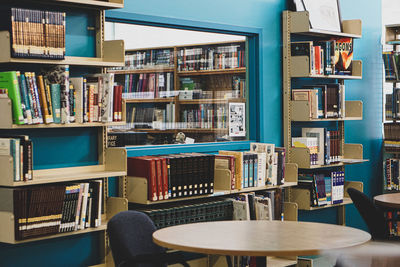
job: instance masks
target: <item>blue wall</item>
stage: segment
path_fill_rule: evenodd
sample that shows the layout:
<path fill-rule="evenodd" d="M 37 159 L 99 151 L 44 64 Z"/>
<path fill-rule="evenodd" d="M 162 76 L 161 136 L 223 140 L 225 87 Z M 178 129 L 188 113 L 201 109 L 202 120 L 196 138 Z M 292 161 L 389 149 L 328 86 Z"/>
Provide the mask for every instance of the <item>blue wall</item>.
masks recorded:
<path fill-rule="evenodd" d="M 236 26 L 240 26 L 236 29 L 250 28 L 261 32 L 261 40 L 260 61 L 262 75 L 258 103 L 261 107 L 259 116 L 260 120 L 260 141 L 282 144 L 281 50 L 282 46 L 281 33 L 281 11 L 285 9 L 285 0 L 250 0 L 246 1 L 232 0 L 212 0 L 194 1 L 172 0 L 168 1 L 152 0 L 125 0 L 125 9 L 106 13 L 115 16 L 118 12 L 133 13 L 132 18 L 137 19 L 141 17 L 159 19 L 164 16 L 166 22 L 178 18 L 177 22 L 187 20 L 195 25 L 199 21 L 204 26 L 216 24 L 227 25 L 226 29 L 234 30 Z M 346 122 L 346 142 L 362 143 L 364 147 L 364 157 L 372 160 L 368 163 L 350 167 L 346 170 L 351 178 L 363 181 L 365 190 L 370 195 L 379 191 L 381 171 L 380 156 L 381 129 L 380 124 L 382 115 L 381 92 L 381 65 L 379 40 L 380 36 L 381 10 L 380 1 L 368 0 L 368 5 L 363 0 L 342 1 L 342 18 L 360 18 L 363 22 L 363 38 L 355 43 L 355 58 L 363 60 L 363 80 L 346 83 L 347 99 L 364 100 L 364 120 L 360 122 Z M 0 266 L 84 266 L 96 263 L 96 258 L 98 254 L 98 235 L 90 234 L 19 245 L 0 244 Z M 335 223 L 335 209 L 327 209 L 319 212 L 300 214 L 300 220 L 317 220 L 323 216 L 326 222 Z M 347 212 L 347 221 L 349 225 L 364 228 L 363 223 L 353 207 L 348 207 Z"/>

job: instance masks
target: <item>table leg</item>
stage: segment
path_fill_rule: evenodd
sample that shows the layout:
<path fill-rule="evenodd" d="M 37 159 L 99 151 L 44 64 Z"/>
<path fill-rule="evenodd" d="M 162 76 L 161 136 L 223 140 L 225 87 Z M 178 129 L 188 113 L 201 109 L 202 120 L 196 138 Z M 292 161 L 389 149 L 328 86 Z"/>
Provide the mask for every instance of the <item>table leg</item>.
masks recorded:
<path fill-rule="evenodd" d="M 346 225 L 345 220 L 345 205 L 341 205 L 343 206 L 338 206 L 337 211 L 338 212 L 337 217 L 338 225 L 342 225 L 344 226 Z"/>

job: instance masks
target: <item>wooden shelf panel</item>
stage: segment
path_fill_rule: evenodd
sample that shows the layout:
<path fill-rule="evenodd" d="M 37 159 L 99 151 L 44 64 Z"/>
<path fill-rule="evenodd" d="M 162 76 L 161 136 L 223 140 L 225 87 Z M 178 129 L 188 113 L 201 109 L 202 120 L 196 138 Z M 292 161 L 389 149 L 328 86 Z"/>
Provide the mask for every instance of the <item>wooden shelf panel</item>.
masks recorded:
<path fill-rule="evenodd" d="M 232 98 L 228 99 L 201 99 L 183 100 L 178 100 L 179 104 L 184 105 L 203 104 L 228 104 L 229 102 L 236 103 L 245 103 L 246 101 L 246 99 L 240 98 Z"/>
<path fill-rule="evenodd" d="M 172 97 L 168 98 L 162 98 L 144 99 L 125 99 L 126 103 L 165 103 L 176 102 L 177 100 L 177 98 L 173 98 Z"/>
<path fill-rule="evenodd" d="M 342 20 L 342 32 L 328 31 L 326 30 L 312 29 L 310 25 L 309 19 L 309 15 L 308 11 L 301 11 L 299 12 L 289 12 L 289 17 L 290 19 L 289 23 L 290 27 L 290 33 L 305 35 L 311 36 L 326 37 L 341 37 L 362 38 L 362 25 L 361 20 Z"/>
<path fill-rule="evenodd" d="M 3 174 L 0 178 L 0 186 L 6 186 L 13 187 L 44 184 L 76 181 L 119 176 L 123 176 L 127 174 L 126 159 L 126 150 L 123 148 L 108 148 L 105 153 L 106 165 L 97 165 L 74 167 L 49 169 L 37 170 L 33 170 L 33 179 L 28 181 L 13 181 L 13 176 L 12 171 Z M 13 170 L 13 161 L 11 156 L 0 156 L 0 169 L 7 170 Z"/>
<path fill-rule="evenodd" d="M 123 8 L 124 6 L 124 1 L 122 0 L 110 0 L 112 1 L 106 0 L 28 0 L 32 2 L 37 2 L 51 4 L 65 5 L 72 6 L 80 6 L 88 8 L 105 9 L 110 9 Z"/>
<path fill-rule="evenodd" d="M 0 48 L 2 52 L 0 55 L 0 63 L 12 63 L 35 64 L 64 65 L 96 66 L 99 67 L 119 67 L 124 66 L 124 42 L 121 40 L 104 41 L 103 44 L 104 52 L 106 56 L 104 58 L 82 57 L 66 56 L 64 60 L 35 59 L 29 58 L 15 58 L 11 57 L 10 38 L 10 33 L 7 31 L 0 31 Z"/>
<path fill-rule="evenodd" d="M 310 78 L 333 79 L 342 79 L 347 80 L 362 79 L 362 61 L 358 60 L 352 60 L 352 75 L 321 75 L 311 74 L 311 64 L 310 60 L 308 56 L 290 56 L 290 71 L 291 77 L 304 78 Z"/>
<path fill-rule="evenodd" d="M 363 119 L 362 115 L 363 111 L 363 105 L 362 101 L 346 101 L 345 106 L 345 118 L 310 118 L 310 106 L 308 101 L 290 101 L 291 113 L 291 121 L 305 121 L 303 122 L 312 121 L 319 122 L 326 121 L 338 121 L 357 120 L 361 120 Z"/>
<path fill-rule="evenodd" d="M 182 76 L 190 76 L 209 75 L 228 74 L 233 74 L 246 73 L 246 67 L 242 67 L 240 68 L 228 69 L 208 70 L 188 71 L 179 71 L 178 70 L 177 75 Z"/>
<path fill-rule="evenodd" d="M 174 68 L 172 67 L 153 67 L 155 68 L 136 69 L 115 70 L 107 70 L 108 73 L 121 74 L 133 74 L 150 73 L 157 73 L 170 72 L 174 72 Z"/>
<path fill-rule="evenodd" d="M 298 168 L 307 169 L 311 169 L 326 168 L 342 166 L 352 164 L 357 164 L 362 163 L 368 161 L 368 159 L 363 159 L 363 148 L 361 144 L 344 144 L 344 153 L 343 158 L 340 162 L 332 164 L 326 165 L 310 165 L 310 150 L 307 148 L 293 148 L 295 147 L 290 148 L 290 156 L 291 162 L 298 164 Z"/>

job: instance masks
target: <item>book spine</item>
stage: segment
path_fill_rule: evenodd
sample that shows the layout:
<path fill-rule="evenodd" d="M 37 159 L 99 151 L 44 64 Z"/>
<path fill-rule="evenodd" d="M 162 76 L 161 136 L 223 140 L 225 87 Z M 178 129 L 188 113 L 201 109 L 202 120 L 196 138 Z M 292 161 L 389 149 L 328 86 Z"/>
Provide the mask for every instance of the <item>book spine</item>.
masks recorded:
<path fill-rule="evenodd" d="M 42 110 L 42 114 L 44 114 L 44 122 L 47 124 L 53 122 L 52 118 L 49 112 L 46 95 L 44 82 L 42 74 L 41 76 L 40 74 L 37 78 L 40 91 L 40 105 Z"/>
<path fill-rule="evenodd" d="M 53 115 L 53 119 L 54 123 L 61 123 L 61 122 L 60 97 L 61 92 L 60 91 L 60 85 L 58 84 L 51 84 L 50 87 L 51 96 L 52 102 L 52 106 L 53 110 L 52 111 Z"/>
<path fill-rule="evenodd" d="M 35 103 L 35 112 L 37 112 L 38 122 L 39 124 L 43 123 L 43 115 L 41 110 L 40 107 L 39 92 L 36 80 L 35 73 L 32 72 L 30 77 L 31 81 L 32 90 Z"/>
<path fill-rule="evenodd" d="M 8 90 L 8 95 L 12 102 L 13 123 L 17 124 L 24 124 L 24 118 L 21 103 L 21 97 L 17 75 L 18 74 L 14 71 L 11 72 L 6 72 L 0 73 L 0 87 L 9 89 Z"/>
<path fill-rule="evenodd" d="M 26 79 L 24 74 L 21 74 L 19 77 L 19 83 L 21 94 L 21 102 L 23 102 L 25 106 L 25 109 L 27 121 L 28 124 L 32 124 L 33 123 L 32 116 L 32 112 L 28 94 L 28 92 L 26 84 Z"/>

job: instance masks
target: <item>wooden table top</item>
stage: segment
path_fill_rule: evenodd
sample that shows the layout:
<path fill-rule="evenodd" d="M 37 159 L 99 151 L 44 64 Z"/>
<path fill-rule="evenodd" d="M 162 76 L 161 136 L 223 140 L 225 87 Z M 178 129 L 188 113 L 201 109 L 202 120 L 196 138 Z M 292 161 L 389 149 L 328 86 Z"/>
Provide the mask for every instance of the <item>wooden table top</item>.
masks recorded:
<path fill-rule="evenodd" d="M 374 198 L 375 203 L 380 206 L 388 208 L 400 209 L 400 193 L 387 193 L 389 194 L 384 194 L 376 196 Z"/>
<path fill-rule="evenodd" d="M 153 233 L 153 241 L 160 246 L 178 250 L 208 254 L 242 256 L 289 256 L 312 255 L 319 254 L 323 250 L 342 248 L 354 246 L 362 244 L 370 240 L 370 234 L 361 230 L 349 227 L 329 224 L 288 221 L 263 221 L 224 221 L 197 223 L 174 226 L 161 229 Z"/>

